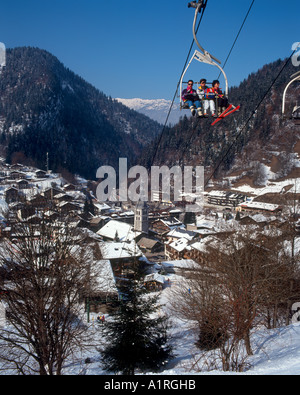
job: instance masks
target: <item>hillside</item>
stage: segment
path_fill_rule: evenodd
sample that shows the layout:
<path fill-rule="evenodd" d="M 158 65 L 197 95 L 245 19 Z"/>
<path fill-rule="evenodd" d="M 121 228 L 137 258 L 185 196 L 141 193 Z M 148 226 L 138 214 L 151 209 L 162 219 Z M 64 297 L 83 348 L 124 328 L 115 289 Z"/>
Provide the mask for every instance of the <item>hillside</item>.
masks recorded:
<path fill-rule="evenodd" d="M 55 171 L 63 169 L 90 178 L 95 178 L 97 167 L 104 165 L 116 165 L 120 156 L 127 157 L 131 161 L 140 154 L 143 147 L 151 142 L 154 137 L 159 133 L 161 126 L 145 116 L 127 108 L 98 90 L 68 69 L 56 58 L 48 52 L 35 48 L 23 47 L 7 50 L 7 65 L 0 79 L 0 134 L 1 154 L 5 156 L 10 163 L 17 162 L 28 162 L 41 168 L 45 168 L 47 151 L 49 155 L 49 167 Z"/>
<path fill-rule="evenodd" d="M 198 389 L 201 385 L 200 377 L 205 376 L 260 376 L 277 375 L 281 376 L 290 375 L 299 375 L 300 369 L 300 325 L 299 323 L 284 327 L 271 330 L 262 329 L 253 333 L 251 338 L 254 346 L 254 355 L 247 360 L 247 368 L 243 373 L 229 372 L 224 372 L 220 369 L 209 370 L 209 364 L 215 364 L 214 356 L 209 360 L 207 359 L 202 372 L 194 361 L 200 360 L 201 352 L 196 348 L 194 335 L 190 325 L 184 322 L 178 317 L 172 317 L 172 331 L 174 351 L 176 355 L 175 359 L 169 362 L 164 370 L 158 376 L 168 379 L 175 380 L 179 378 L 192 375 L 197 384 Z M 100 378 L 108 373 L 103 368 L 99 360 L 99 351 L 96 349 L 84 355 L 80 355 L 79 359 L 80 363 L 71 362 L 66 369 L 64 374 L 71 375 L 98 375 Z M 92 331 L 94 336 L 98 336 L 99 343 L 101 343 L 101 330 Z M 149 381 L 155 378 L 155 373 L 149 372 L 145 377 L 149 377 Z M 90 363 L 83 366 L 82 360 L 89 357 Z M 96 314 L 93 314 L 93 320 L 96 320 Z M 110 316 L 106 316 L 106 320 L 110 320 Z M 140 380 L 140 372 L 136 377 Z M 103 380 L 107 380 L 104 376 Z"/>
<path fill-rule="evenodd" d="M 206 176 L 210 176 L 215 169 L 220 166 L 214 178 L 221 180 L 227 177 L 231 177 L 240 182 L 246 181 L 253 186 L 262 186 L 266 181 L 266 174 L 271 174 L 274 180 L 298 175 L 298 156 L 300 152 L 300 128 L 295 127 L 292 121 L 281 117 L 282 96 L 284 89 L 290 78 L 297 70 L 291 63 L 283 71 L 269 95 L 258 109 L 257 113 L 253 115 L 255 109 L 284 65 L 285 61 L 279 60 L 273 63 L 266 65 L 257 72 L 252 74 L 238 86 L 230 89 L 230 102 L 241 105 L 241 110 L 212 128 L 210 119 L 190 119 L 185 117 L 174 127 L 166 130 L 159 145 L 155 163 L 165 164 L 171 167 L 176 164 L 193 165 L 205 165 Z M 288 112 L 290 112 L 300 95 L 300 86 L 294 85 L 294 89 L 290 88 L 288 96 Z M 152 150 L 148 148 L 144 156 L 146 165 L 150 164 L 157 146 L 157 140 L 152 145 Z M 246 122 L 251 118 L 250 123 Z"/>

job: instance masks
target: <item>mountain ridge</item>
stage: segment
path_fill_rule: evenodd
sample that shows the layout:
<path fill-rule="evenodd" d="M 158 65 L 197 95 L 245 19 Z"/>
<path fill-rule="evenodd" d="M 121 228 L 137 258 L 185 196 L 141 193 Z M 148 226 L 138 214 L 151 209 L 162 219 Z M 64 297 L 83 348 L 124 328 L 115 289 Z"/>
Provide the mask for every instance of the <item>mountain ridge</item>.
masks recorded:
<path fill-rule="evenodd" d="M 0 78 L 0 153 L 10 163 L 26 161 L 45 169 L 47 153 L 50 168 L 56 171 L 63 169 L 86 178 L 95 179 L 97 167 L 109 165 L 117 169 L 120 157 L 127 157 L 129 167 L 135 164 L 149 166 L 156 152 L 156 163 L 171 166 L 178 164 L 191 165 L 204 165 L 208 177 L 221 161 L 221 165 L 213 175 L 221 180 L 231 176 L 241 183 L 244 176 L 257 186 L 266 181 L 265 173 L 271 174 L 274 179 L 298 173 L 298 157 L 300 153 L 300 130 L 294 126 L 291 120 L 282 118 L 280 113 L 283 89 L 296 70 L 292 63 L 288 65 L 256 113 L 251 114 L 287 60 L 279 60 L 264 66 L 255 73 L 250 74 L 239 86 L 230 88 L 230 102 L 241 105 L 241 110 L 224 120 L 215 127 L 211 127 L 211 119 L 198 120 L 190 117 L 190 111 L 182 112 L 178 123 L 173 126 L 168 125 L 161 136 L 162 126 L 170 107 L 168 100 L 152 100 L 132 99 L 131 105 L 140 111 L 143 106 L 155 111 L 163 108 L 163 122 L 159 123 L 128 107 L 123 99 L 112 99 L 64 66 L 57 58 L 48 52 L 37 48 L 21 47 L 7 50 L 7 65 Z M 291 112 L 300 94 L 300 85 L 288 92 L 287 112 Z M 251 120 L 241 132 L 250 115 Z M 265 172 L 268 166 L 271 171 Z"/>
<path fill-rule="evenodd" d="M 30 47 L 20 47 L 7 50 L 7 64 L 0 78 L 0 134 L 1 154 L 5 156 L 9 163 L 25 160 L 32 162 L 38 167 L 45 168 L 47 152 L 49 157 L 49 166 L 55 171 L 62 169 L 89 178 L 95 178 L 97 167 L 104 165 L 116 166 L 120 157 L 126 155 L 130 164 L 141 152 L 142 148 L 149 144 L 152 140 L 161 131 L 161 125 L 143 115 L 131 110 L 109 97 L 64 66 L 55 56 L 44 50 Z"/>

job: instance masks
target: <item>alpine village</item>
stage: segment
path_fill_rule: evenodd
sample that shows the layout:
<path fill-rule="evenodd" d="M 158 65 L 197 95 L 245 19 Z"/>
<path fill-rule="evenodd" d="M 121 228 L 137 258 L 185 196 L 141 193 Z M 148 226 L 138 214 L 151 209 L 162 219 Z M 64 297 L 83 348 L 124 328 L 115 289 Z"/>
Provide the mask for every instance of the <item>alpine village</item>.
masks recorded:
<path fill-rule="evenodd" d="M 96 374 L 118 373 L 127 374 L 157 373 L 196 374 L 209 371 L 244 372 L 251 369 L 260 336 L 267 337 L 295 322 L 300 300 L 300 206 L 300 121 L 291 116 L 300 94 L 299 83 L 288 91 L 286 117 L 281 114 L 282 94 L 295 69 L 286 59 L 267 64 L 236 87 L 230 88 L 230 100 L 240 105 L 240 110 L 212 127 L 210 118 L 199 119 L 184 110 L 176 124 L 165 127 L 161 136 L 163 125 L 107 96 L 67 68 L 49 52 L 31 47 L 7 49 L 7 59 L 0 78 L 0 366 L 0 374 L 81 374 L 85 371 Z M 154 190 L 147 202 L 119 201 L 119 184 L 115 188 L 116 200 L 99 201 L 97 191 L 100 181 L 96 176 L 98 167 L 109 166 L 118 169 L 120 158 L 127 158 L 129 167 L 139 165 L 149 169 L 153 166 L 204 166 L 203 205 L 194 213 L 185 209 L 191 203 L 187 195 L 179 201 L 175 201 L 175 183 L 171 183 L 171 198 L 165 199 L 160 190 Z M 270 91 L 256 111 L 252 112 L 271 85 Z"/>

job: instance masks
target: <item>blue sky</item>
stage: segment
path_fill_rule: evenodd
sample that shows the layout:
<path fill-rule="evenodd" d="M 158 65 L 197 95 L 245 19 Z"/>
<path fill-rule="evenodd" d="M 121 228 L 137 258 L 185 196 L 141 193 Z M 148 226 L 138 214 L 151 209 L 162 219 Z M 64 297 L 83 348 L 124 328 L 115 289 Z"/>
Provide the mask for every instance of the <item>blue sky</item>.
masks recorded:
<path fill-rule="evenodd" d="M 32 46 L 44 49 L 52 53 L 69 68 L 106 94 L 112 97 L 154 99 L 172 99 L 193 38 L 191 29 L 195 10 L 187 8 L 188 0 L 83 0 L 1 0 L 0 40 L 9 48 L 24 46 Z M 256 0 L 246 24 L 225 69 L 230 85 L 237 85 L 251 73 L 256 71 L 267 63 L 290 56 L 292 44 L 300 41 L 299 16 L 299 0 Z M 210 52 L 222 61 L 225 60 L 252 1 L 248 0 L 208 0 L 208 4 L 198 36 L 200 43 Z M 199 79 L 204 76 L 211 80 L 219 75 L 218 69 L 195 62 L 187 77 L 194 79 Z"/>

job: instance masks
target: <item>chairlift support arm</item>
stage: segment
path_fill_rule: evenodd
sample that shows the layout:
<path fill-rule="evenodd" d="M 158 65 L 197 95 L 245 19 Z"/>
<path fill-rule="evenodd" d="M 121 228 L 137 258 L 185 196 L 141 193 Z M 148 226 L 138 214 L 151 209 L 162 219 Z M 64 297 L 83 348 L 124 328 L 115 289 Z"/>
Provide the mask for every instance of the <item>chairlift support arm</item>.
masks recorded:
<path fill-rule="evenodd" d="M 226 86 L 225 91 L 226 97 L 228 97 L 229 89 L 228 80 L 226 74 L 223 69 L 220 65 L 221 61 L 212 55 L 201 46 L 197 38 L 196 31 L 196 27 L 198 15 L 202 9 L 205 9 L 207 4 L 207 0 L 199 0 L 199 2 L 193 1 L 187 6 L 190 8 L 195 8 L 195 14 L 193 24 L 193 33 L 194 39 L 199 49 L 200 50 L 196 50 L 182 75 L 180 83 L 180 92 L 182 92 L 183 79 L 192 62 L 194 59 L 200 62 L 208 64 L 216 67 L 220 70 L 224 77 Z"/>
<path fill-rule="evenodd" d="M 284 91 L 283 98 L 282 111 L 282 115 L 286 114 L 285 113 L 286 96 L 288 89 L 292 84 L 293 83 L 298 80 L 299 82 L 300 80 L 300 72 L 297 72 L 291 76 L 291 80 L 287 85 Z"/>
<path fill-rule="evenodd" d="M 203 53 L 205 55 L 207 55 L 212 59 L 218 63 L 221 64 L 221 61 L 216 58 L 203 48 L 200 44 L 197 37 L 196 32 L 196 27 L 198 15 L 200 13 L 201 9 L 205 9 L 206 8 L 207 0 L 205 1 L 205 5 L 203 0 L 200 0 L 197 5 L 194 18 L 193 27 L 193 36 L 196 43 L 198 47 Z M 190 2 L 189 7 L 191 4 Z M 192 7 L 196 8 L 193 6 L 192 6 Z"/>

